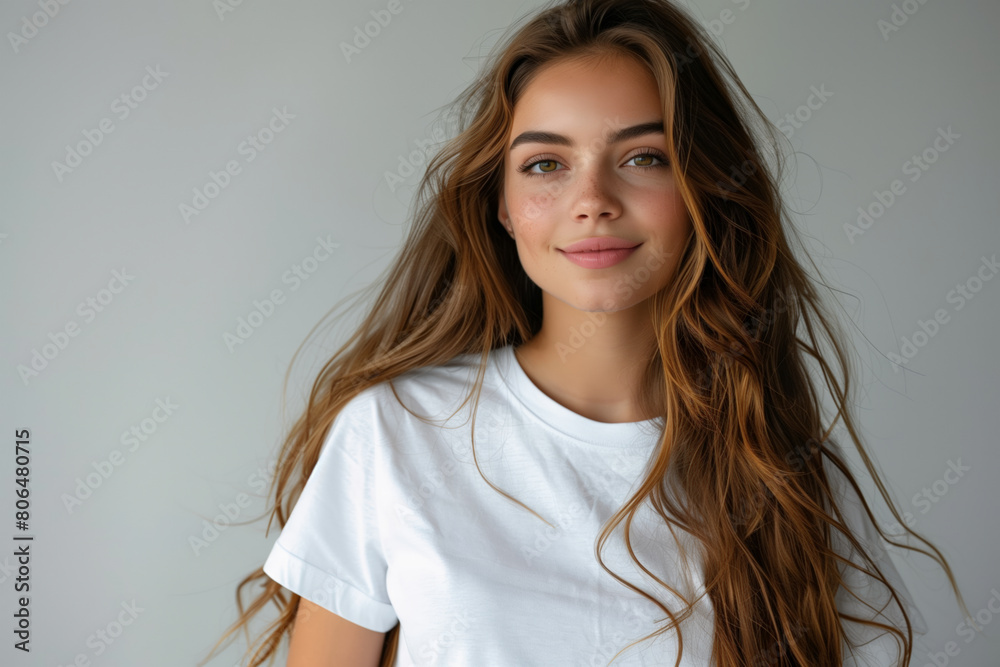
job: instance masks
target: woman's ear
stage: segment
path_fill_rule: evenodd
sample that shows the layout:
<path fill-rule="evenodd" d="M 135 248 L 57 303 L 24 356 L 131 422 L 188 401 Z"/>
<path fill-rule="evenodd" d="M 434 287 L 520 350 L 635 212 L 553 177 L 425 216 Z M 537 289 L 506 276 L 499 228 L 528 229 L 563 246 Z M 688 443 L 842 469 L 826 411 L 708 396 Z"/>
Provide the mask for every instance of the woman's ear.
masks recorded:
<path fill-rule="evenodd" d="M 513 238 L 514 234 L 512 225 L 510 221 L 504 196 L 502 194 L 498 206 L 498 219 L 507 231 L 509 235 Z"/>

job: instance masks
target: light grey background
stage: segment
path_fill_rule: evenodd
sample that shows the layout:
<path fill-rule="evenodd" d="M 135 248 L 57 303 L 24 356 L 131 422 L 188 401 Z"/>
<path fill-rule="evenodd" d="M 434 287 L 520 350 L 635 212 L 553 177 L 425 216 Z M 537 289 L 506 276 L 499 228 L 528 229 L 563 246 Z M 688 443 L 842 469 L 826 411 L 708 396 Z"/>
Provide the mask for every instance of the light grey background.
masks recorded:
<path fill-rule="evenodd" d="M 333 304 L 378 276 L 398 247 L 418 172 L 393 190 L 385 180 L 433 131 L 437 110 L 465 87 L 503 28 L 539 3 L 402 0 L 402 9 L 349 63 L 340 49 L 388 2 L 129 2 L 101 0 L 69 2 L 43 22 L 41 0 L 10 0 L 0 8 L 2 159 L 0 239 L 3 438 L 1 497 L 0 600 L 4 665 L 68 665 L 80 654 L 95 665 L 194 665 L 235 617 L 234 584 L 265 559 L 278 530 L 264 536 L 264 522 L 222 529 L 199 549 L 191 543 L 226 506 L 238 508 L 241 522 L 264 512 L 262 481 L 323 357 L 346 335 L 352 321 L 341 323 L 295 367 L 285 413 L 280 402 L 284 374 L 297 346 Z M 999 252 L 997 154 L 999 6 L 991 0 L 923 1 L 696 0 L 688 6 L 715 30 L 746 86 L 773 122 L 797 112 L 805 121 L 790 134 L 799 157 L 785 189 L 811 248 L 840 297 L 857 352 L 863 432 L 901 506 L 951 561 L 971 611 L 992 622 L 1000 599 L 998 563 L 998 326 L 1000 279 L 989 280 L 960 308 L 947 295 Z M 923 665 L 956 641 L 952 665 L 995 665 L 1000 652 L 996 621 L 969 642 L 959 632 L 962 615 L 942 573 L 927 558 L 891 552 L 931 627 L 910 664 Z M 31 429 L 31 657 L 13 649 L 14 430 Z M 223 336 L 276 288 L 286 298 L 246 341 L 230 351 Z M 188 223 L 178 209 L 233 159 L 242 170 Z M 844 229 L 898 178 L 906 189 L 863 234 L 850 238 Z M 72 171 L 59 177 L 52 166 L 107 117 L 114 127 Z M 296 290 L 282 276 L 313 253 L 318 236 L 340 245 Z M 71 322 L 80 327 L 43 369 L 23 382 L 18 370 Z M 900 371 L 888 362 L 940 308 L 949 316 Z M 269 124 L 274 108 L 295 116 L 251 162 L 239 144 Z M 914 183 L 904 168 L 948 127 L 959 136 Z M 133 601 L 142 611 L 99 656 L 95 635 Z M 117 449 L 121 464 L 76 506 L 64 502 Z M 113 101 L 142 83 L 148 67 L 164 72 L 125 119 Z M 145 421 L 148 436 L 131 452 L 119 438 Z M 135 277 L 118 293 L 104 292 L 117 269 Z M 114 298 L 91 317 L 77 305 L 101 296 Z M 158 399 L 178 406 L 161 424 L 153 419 Z M 806 106 L 813 87 L 833 93 L 815 110 Z M 951 484 L 943 481 L 950 462 L 971 468 Z M 243 641 L 210 664 L 234 665 Z M 883 34 L 878 21 L 891 22 L 895 8 L 898 29 Z M 913 499 L 927 487 L 936 502 Z"/>

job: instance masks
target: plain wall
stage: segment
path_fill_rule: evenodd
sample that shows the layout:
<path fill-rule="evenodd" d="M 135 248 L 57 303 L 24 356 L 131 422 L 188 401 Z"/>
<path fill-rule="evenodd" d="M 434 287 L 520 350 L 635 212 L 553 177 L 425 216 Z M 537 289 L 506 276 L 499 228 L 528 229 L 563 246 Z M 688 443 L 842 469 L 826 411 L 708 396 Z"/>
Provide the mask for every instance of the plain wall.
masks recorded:
<path fill-rule="evenodd" d="M 512 21 L 541 3 L 402 0 L 402 9 L 349 63 L 341 49 L 387 2 L 129 2 L 101 0 L 63 4 L 48 18 L 37 1 L 11 0 L 0 7 L 2 158 L 0 241 L 3 456 L 1 482 L 8 536 L 13 537 L 14 431 L 30 429 L 31 653 L 13 650 L 14 540 L 0 551 L 0 606 L 7 621 L 0 662 L 10 665 L 68 665 L 81 654 L 95 665 L 195 665 L 235 617 L 234 585 L 265 559 L 278 532 L 264 533 L 265 519 L 242 527 L 205 528 L 229 506 L 242 522 L 264 513 L 263 482 L 322 358 L 347 336 L 351 322 L 340 322 L 323 347 L 311 347 L 294 370 L 284 413 L 281 387 L 293 353 L 333 304 L 377 277 L 398 249 L 421 166 L 408 176 L 400 165 L 432 135 L 436 113 L 472 80 L 493 43 Z M 949 664 L 980 667 L 1000 654 L 990 599 L 999 601 L 997 471 L 1000 281 L 984 263 L 1000 251 L 996 159 L 1000 6 L 991 0 L 921 1 L 699 0 L 688 5 L 715 32 L 748 90 L 773 122 L 786 120 L 797 157 L 784 188 L 803 234 L 840 299 L 857 356 L 862 431 L 902 509 L 951 562 L 970 609 L 986 627 L 969 642 L 957 632 L 963 617 L 943 574 L 931 560 L 894 549 L 892 555 L 930 626 L 911 664 L 923 665 L 953 641 L 959 650 Z M 224 337 L 278 288 L 285 300 L 240 345 L 228 346 Z M 239 168 L 202 210 L 186 219 L 179 209 L 233 160 Z M 240 143 L 269 125 L 276 110 L 286 115 L 282 130 L 251 159 Z M 320 239 L 338 247 L 298 284 L 288 272 L 313 253 Z M 95 638 L 132 602 L 142 610 L 110 646 Z M 87 133 L 96 145 L 69 171 L 53 168 Z M 902 194 L 854 235 L 859 206 L 877 213 L 895 179 Z M 210 665 L 234 665 L 243 649 L 242 639 Z M 936 137 L 949 128 L 956 137 L 943 152 L 932 151 Z M 114 100 L 145 84 L 134 109 Z M 925 153 L 935 161 L 916 173 L 910 158 Z M 22 380 L 37 349 L 45 367 Z M 966 284 L 977 292 L 959 302 L 953 290 Z M 913 351 L 902 369 L 886 358 Z M 960 477 L 944 474 L 952 464 L 970 468 Z"/>

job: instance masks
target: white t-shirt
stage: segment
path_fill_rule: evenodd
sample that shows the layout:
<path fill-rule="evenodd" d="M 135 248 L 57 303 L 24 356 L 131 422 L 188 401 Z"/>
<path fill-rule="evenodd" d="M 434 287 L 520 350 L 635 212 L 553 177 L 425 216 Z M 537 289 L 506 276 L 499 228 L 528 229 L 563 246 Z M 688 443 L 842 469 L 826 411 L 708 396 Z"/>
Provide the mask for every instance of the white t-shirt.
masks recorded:
<path fill-rule="evenodd" d="M 461 355 L 445 365 L 412 371 L 391 381 L 408 409 L 437 423 L 426 424 L 400 406 L 387 382 L 366 389 L 345 406 L 330 428 L 317 463 L 264 565 L 264 572 L 285 588 L 359 625 L 382 633 L 400 622 L 401 637 L 395 665 L 499 666 L 608 665 L 617 652 L 661 626 L 664 615 L 655 604 L 616 581 L 596 561 L 594 544 L 601 527 L 632 493 L 657 442 L 660 420 L 609 424 L 588 419 L 555 402 L 530 381 L 508 345 L 491 352 L 476 415 L 474 452 L 487 479 L 547 519 L 552 527 L 490 487 L 474 466 L 470 441 L 472 399 L 455 414 L 475 378 L 479 355 Z M 694 540 L 678 528 L 676 538 L 645 504 L 630 529 L 633 549 L 645 566 L 692 601 L 704 592 Z M 683 667 L 710 666 L 714 610 L 706 594 L 683 623 Z M 675 613 L 685 605 L 635 567 L 627 553 L 621 524 L 605 544 L 601 557 L 611 570 L 656 597 Z M 876 534 L 857 504 L 844 509 L 907 604 L 915 630 L 926 634 L 926 625 Z M 633 645 L 611 664 L 625 666 L 674 665 L 678 650 L 676 631 Z M 896 649 L 890 634 L 864 647 L 870 661 L 844 662 L 849 665 L 891 665 Z M 840 590 L 839 609 L 869 618 L 874 614 Z M 681 563 L 676 539 L 684 539 L 691 566 Z"/>

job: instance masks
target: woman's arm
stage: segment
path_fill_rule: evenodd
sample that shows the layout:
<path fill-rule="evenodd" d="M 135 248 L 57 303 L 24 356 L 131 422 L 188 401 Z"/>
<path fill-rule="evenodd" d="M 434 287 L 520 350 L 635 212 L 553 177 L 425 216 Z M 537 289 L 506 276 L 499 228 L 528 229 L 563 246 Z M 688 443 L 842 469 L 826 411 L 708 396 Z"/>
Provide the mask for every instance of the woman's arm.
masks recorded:
<path fill-rule="evenodd" d="M 314 667 L 318 665 L 370 667 L 378 667 L 383 645 L 385 634 L 368 629 L 353 623 L 301 597 L 295 619 L 290 645 L 287 667 Z"/>

